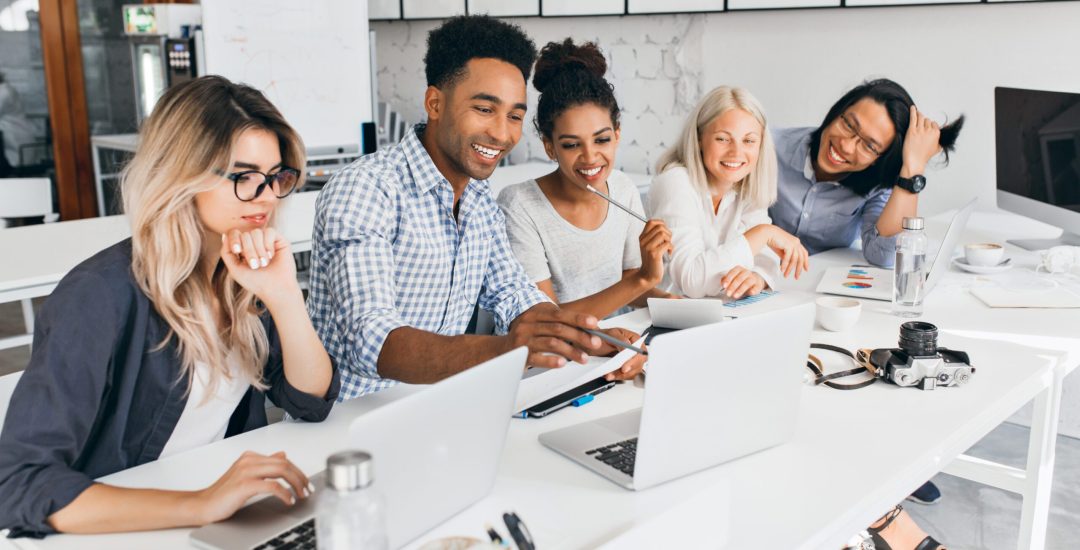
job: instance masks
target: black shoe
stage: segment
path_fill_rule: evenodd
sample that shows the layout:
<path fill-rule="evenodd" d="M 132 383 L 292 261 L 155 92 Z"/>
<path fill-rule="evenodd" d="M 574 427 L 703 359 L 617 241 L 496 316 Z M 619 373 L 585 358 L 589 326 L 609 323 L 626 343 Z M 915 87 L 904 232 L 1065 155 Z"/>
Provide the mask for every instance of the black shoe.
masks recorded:
<path fill-rule="evenodd" d="M 930 481 L 928 481 L 906 498 L 908 500 L 922 504 L 934 504 L 940 501 L 943 496 L 937 486 Z"/>

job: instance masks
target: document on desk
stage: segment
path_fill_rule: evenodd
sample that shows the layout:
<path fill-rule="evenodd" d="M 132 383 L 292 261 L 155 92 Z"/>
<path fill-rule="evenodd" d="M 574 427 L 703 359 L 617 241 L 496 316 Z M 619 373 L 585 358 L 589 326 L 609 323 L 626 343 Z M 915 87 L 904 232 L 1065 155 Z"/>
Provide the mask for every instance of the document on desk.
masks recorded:
<path fill-rule="evenodd" d="M 1047 290 L 1015 290 L 998 287 L 979 287 L 970 289 L 971 294 L 992 308 L 1080 308 L 1080 296 L 1060 286 Z"/>
<path fill-rule="evenodd" d="M 612 357 L 590 357 L 585 365 L 570 361 L 562 367 L 549 369 L 532 367 L 525 371 L 518 392 L 514 411 L 522 411 L 553 397 L 613 371 L 619 368 L 636 354 L 634 351 L 624 349 Z M 640 338 L 633 345 L 641 346 L 645 338 Z"/>

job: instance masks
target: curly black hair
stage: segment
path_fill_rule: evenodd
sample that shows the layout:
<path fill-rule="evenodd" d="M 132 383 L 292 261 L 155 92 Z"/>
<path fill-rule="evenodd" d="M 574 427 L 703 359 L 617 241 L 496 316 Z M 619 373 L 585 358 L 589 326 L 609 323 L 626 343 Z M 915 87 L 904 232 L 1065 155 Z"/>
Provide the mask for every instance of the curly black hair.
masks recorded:
<path fill-rule="evenodd" d="M 554 123 L 557 117 L 571 107 L 586 104 L 594 104 L 609 110 L 614 128 L 618 129 L 620 109 L 613 93 L 613 87 L 604 77 L 607 65 L 604 55 L 592 41 L 577 46 L 568 38 L 561 42 L 550 42 L 541 50 L 540 57 L 536 63 L 536 73 L 533 80 L 534 87 L 541 92 L 534 124 L 539 134 L 544 138 L 551 139 Z"/>
<path fill-rule="evenodd" d="M 904 139 L 910 123 L 910 108 L 915 102 L 901 85 L 891 80 L 883 78 L 866 81 L 847 92 L 830 109 L 821 125 L 812 133 L 810 147 L 811 158 L 817 158 L 823 131 L 849 108 L 863 98 L 870 98 L 885 108 L 896 132 L 896 137 L 875 162 L 865 170 L 847 175 L 839 183 L 864 196 L 879 186 L 890 187 L 894 185 L 901 171 L 903 162 L 902 155 Z M 962 115 L 954 121 L 943 125 L 940 130 L 939 143 L 945 155 L 945 163 L 949 161 L 949 153 L 953 151 L 959 134 L 966 118 Z"/>
<path fill-rule="evenodd" d="M 467 62 L 475 58 L 492 58 L 502 60 L 515 66 L 521 71 L 525 81 L 529 80 L 532 66 L 536 58 L 536 46 L 519 27 L 486 15 L 469 15 L 450 18 L 439 27 L 430 32 L 427 39 L 427 51 L 424 58 L 427 85 L 442 88 L 452 85 L 465 74 Z"/>

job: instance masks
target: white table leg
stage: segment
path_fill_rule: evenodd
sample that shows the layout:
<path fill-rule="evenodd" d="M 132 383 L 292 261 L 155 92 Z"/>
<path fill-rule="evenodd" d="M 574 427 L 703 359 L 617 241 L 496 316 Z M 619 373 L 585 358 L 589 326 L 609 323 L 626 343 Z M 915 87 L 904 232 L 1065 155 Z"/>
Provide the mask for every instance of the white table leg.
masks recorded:
<path fill-rule="evenodd" d="M 24 323 L 28 335 L 32 337 L 34 332 L 35 316 L 32 300 L 29 298 L 21 300 L 22 311 L 23 315 Z"/>
<path fill-rule="evenodd" d="M 1026 473 L 1018 547 L 1023 550 L 1045 548 L 1056 448 L 1059 414 L 1063 376 L 1063 366 L 1058 364 L 1053 371 L 1051 385 L 1036 396 L 1029 439 Z"/>
<path fill-rule="evenodd" d="M 92 143 L 92 160 L 95 186 L 98 209 L 97 216 L 106 216 L 103 185 L 100 159 L 101 150 L 98 145 Z"/>

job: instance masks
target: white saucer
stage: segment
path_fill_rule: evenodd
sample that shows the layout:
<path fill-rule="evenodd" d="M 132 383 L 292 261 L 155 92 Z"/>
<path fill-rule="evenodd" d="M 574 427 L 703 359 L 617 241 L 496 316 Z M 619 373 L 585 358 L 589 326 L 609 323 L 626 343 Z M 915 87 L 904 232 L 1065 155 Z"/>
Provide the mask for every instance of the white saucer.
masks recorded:
<path fill-rule="evenodd" d="M 953 259 L 953 264 L 965 271 L 978 274 L 994 274 L 1001 273 L 1010 269 L 1014 266 L 1008 257 L 997 265 L 989 266 L 979 266 L 968 264 L 963 256 L 961 256 Z"/>

